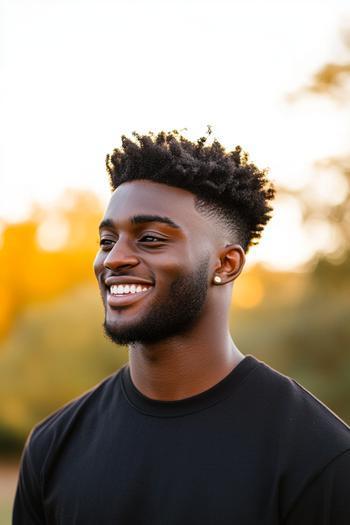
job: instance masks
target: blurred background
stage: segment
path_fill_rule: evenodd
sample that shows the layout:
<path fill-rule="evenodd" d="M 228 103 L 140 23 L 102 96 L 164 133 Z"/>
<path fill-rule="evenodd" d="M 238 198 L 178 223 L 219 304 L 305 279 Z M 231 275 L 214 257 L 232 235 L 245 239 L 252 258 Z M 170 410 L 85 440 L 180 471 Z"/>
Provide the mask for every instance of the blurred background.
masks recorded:
<path fill-rule="evenodd" d="M 349 424 L 350 412 L 350 13 L 348 0 L 288 1 L 202 1 L 1 0 L 0 27 L 1 116 L 0 267 L 0 525 L 9 523 L 20 453 L 30 428 L 42 418 L 119 368 L 127 359 L 127 351 L 105 340 L 102 330 L 103 313 L 91 266 L 98 247 L 97 227 L 109 194 L 103 159 L 126 133 L 178 129 L 193 140 L 204 134 L 209 123 L 214 134 L 228 149 L 240 144 L 260 167 L 268 167 L 278 190 L 274 215 L 259 246 L 251 249 L 246 270 L 235 286 L 230 320 L 233 336 L 242 353 L 253 354 L 281 372 L 294 377 Z"/>

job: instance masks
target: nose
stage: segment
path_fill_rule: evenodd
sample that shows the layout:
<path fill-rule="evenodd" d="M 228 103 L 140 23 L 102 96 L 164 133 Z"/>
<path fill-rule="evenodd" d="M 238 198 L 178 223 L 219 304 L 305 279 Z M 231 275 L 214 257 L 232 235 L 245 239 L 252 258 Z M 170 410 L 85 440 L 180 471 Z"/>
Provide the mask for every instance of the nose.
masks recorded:
<path fill-rule="evenodd" d="M 112 248 L 107 254 L 103 262 L 104 267 L 109 269 L 115 271 L 121 268 L 127 267 L 131 267 L 135 266 L 139 263 L 139 259 L 137 257 L 132 251 L 132 249 L 128 243 L 120 237 L 115 243 Z"/>

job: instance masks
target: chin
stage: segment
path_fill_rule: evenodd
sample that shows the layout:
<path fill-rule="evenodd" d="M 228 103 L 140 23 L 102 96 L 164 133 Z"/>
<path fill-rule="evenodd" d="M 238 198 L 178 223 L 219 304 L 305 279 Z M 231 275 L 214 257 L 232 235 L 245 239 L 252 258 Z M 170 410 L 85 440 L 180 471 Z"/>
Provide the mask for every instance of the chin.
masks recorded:
<path fill-rule="evenodd" d="M 149 338 L 149 332 L 142 324 L 138 323 L 117 322 L 113 321 L 105 320 L 103 327 L 106 336 L 113 342 L 120 345 L 128 345 L 133 343 L 140 342 L 138 343 L 148 342 Z"/>
<path fill-rule="evenodd" d="M 130 334 L 129 330 L 121 330 L 120 328 L 116 328 L 112 323 L 105 322 L 103 326 L 105 335 L 114 343 L 120 345 L 126 345 L 131 344 L 132 340 L 131 342 Z"/>

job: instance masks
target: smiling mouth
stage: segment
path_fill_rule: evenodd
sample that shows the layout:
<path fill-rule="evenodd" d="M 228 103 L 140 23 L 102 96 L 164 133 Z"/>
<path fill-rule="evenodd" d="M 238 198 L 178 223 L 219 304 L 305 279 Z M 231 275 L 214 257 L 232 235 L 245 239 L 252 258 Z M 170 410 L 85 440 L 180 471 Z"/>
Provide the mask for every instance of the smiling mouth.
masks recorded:
<path fill-rule="evenodd" d="M 116 308 L 125 307 L 134 303 L 141 299 L 151 291 L 154 286 L 150 285 L 140 284 L 117 284 L 119 285 L 113 284 L 106 289 L 108 290 L 107 297 L 107 304 L 112 308 Z"/>
<path fill-rule="evenodd" d="M 152 287 L 151 285 L 137 284 L 114 284 L 109 287 L 109 291 L 112 296 L 122 296 L 139 294 L 145 292 Z"/>

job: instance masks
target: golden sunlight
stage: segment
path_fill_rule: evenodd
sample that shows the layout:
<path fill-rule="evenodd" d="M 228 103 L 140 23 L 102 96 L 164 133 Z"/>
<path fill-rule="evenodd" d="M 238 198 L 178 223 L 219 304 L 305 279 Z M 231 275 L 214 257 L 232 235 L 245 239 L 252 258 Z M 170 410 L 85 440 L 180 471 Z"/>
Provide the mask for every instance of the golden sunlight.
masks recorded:
<path fill-rule="evenodd" d="M 250 309 L 258 306 L 261 302 L 264 296 L 264 288 L 262 283 L 260 279 L 256 276 L 248 273 L 240 277 L 236 282 L 234 286 L 234 290 L 232 298 L 232 303 L 233 305 L 243 309 Z"/>

